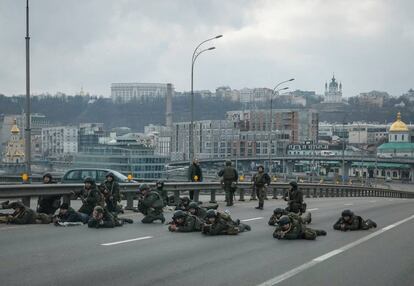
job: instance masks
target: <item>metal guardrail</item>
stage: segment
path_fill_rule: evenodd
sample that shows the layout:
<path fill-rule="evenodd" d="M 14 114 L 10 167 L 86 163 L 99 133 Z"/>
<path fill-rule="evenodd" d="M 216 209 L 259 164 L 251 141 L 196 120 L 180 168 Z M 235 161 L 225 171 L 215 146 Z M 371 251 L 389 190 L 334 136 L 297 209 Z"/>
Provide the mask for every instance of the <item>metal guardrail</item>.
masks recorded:
<path fill-rule="evenodd" d="M 402 198 L 414 198 L 414 192 L 402 191 L 361 186 L 343 185 L 321 184 L 301 183 L 299 186 L 306 198 L 333 197 L 379 197 Z M 0 199 L 15 198 L 20 198 L 26 206 L 30 206 L 30 198 L 42 195 L 62 195 L 64 202 L 70 203 L 72 191 L 77 191 L 83 188 L 83 184 L 28 184 L 26 185 L 14 185 L 0 186 Z M 191 182 L 165 182 L 164 189 L 168 192 L 173 193 L 176 200 L 178 200 L 182 192 L 190 191 L 194 191 L 194 200 L 198 202 L 200 193 L 210 193 L 210 202 L 216 202 L 216 195 L 217 191 L 222 191 L 222 185 L 218 182 L 201 182 L 197 183 Z M 127 201 L 127 209 L 133 208 L 133 203 L 139 184 L 133 183 L 125 183 L 121 184 L 121 191 Z M 272 194 L 272 198 L 276 199 L 284 193 L 290 186 L 286 183 L 272 183 L 268 188 L 268 193 Z M 252 183 L 248 182 L 239 182 L 237 185 L 237 191 L 239 194 L 239 200 L 244 201 L 245 193 L 252 190 Z M 148 183 L 149 186 L 153 187 L 154 183 Z"/>

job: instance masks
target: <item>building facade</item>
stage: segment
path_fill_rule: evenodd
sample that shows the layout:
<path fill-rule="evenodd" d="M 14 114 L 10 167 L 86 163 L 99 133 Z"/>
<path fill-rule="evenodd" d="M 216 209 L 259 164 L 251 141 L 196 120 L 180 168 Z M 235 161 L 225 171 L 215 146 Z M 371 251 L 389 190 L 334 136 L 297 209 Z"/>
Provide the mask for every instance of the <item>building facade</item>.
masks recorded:
<path fill-rule="evenodd" d="M 150 101 L 156 99 L 162 99 L 166 98 L 168 91 L 168 84 L 160 83 L 113 83 L 111 86 L 111 97 L 113 102 L 118 103 L 125 103 L 129 102 L 133 100 L 141 102 L 146 101 Z M 174 89 L 172 85 L 172 93 L 174 93 Z"/>
<path fill-rule="evenodd" d="M 78 136 L 79 128 L 72 126 L 60 126 L 57 127 L 42 128 L 42 149 L 44 157 L 59 157 L 70 154 L 78 153 Z"/>

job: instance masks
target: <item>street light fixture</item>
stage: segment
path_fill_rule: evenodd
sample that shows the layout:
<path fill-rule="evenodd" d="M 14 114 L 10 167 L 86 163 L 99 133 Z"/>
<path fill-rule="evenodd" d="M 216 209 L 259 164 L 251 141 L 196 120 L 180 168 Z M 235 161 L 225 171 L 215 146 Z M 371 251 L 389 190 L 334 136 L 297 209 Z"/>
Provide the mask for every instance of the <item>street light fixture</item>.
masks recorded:
<path fill-rule="evenodd" d="M 194 91 L 193 87 L 194 75 L 194 66 L 197 58 L 203 53 L 207 51 L 210 51 L 215 49 L 215 47 L 212 47 L 199 51 L 199 49 L 204 43 L 223 37 L 223 35 L 217 35 L 217 36 L 207 39 L 198 44 L 194 50 L 192 55 L 191 72 L 191 120 L 189 132 L 189 153 L 190 165 L 194 158 Z"/>
<path fill-rule="evenodd" d="M 291 78 L 291 79 L 283 81 L 277 84 L 272 91 L 272 92 L 270 100 L 270 117 L 269 136 L 268 134 L 269 139 L 268 154 L 269 174 L 271 171 L 271 157 L 272 143 L 271 136 L 273 125 L 273 99 L 274 95 L 279 93 L 280 91 L 289 89 L 288 88 L 288 87 L 277 89 L 279 86 L 285 83 L 289 82 L 294 81 L 294 78 Z"/>

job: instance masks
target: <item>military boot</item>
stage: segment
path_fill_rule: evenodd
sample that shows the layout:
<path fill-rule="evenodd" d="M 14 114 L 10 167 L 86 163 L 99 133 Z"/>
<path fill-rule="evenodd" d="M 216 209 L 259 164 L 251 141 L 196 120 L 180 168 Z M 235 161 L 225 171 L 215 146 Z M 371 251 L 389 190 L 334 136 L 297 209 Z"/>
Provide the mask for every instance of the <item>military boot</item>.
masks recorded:
<path fill-rule="evenodd" d="M 326 236 L 327 234 L 327 232 L 323 230 L 315 230 L 315 231 L 318 237 L 319 236 Z"/>
<path fill-rule="evenodd" d="M 366 225 L 370 228 L 376 228 L 377 226 L 377 224 L 373 221 L 369 219 L 367 220 L 366 221 Z"/>

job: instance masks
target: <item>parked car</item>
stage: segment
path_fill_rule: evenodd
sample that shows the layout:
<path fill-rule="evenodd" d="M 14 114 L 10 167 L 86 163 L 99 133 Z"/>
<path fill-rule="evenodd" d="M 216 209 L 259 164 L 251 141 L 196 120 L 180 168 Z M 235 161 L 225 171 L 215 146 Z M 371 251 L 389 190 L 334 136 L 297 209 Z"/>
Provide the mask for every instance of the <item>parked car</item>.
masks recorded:
<path fill-rule="evenodd" d="M 98 183 L 105 181 L 105 177 L 108 172 L 112 172 L 115 177 L 115 181 L 119 183 L 126 183 L 130 182 L 134 183 L 137 181 L 132 180 L 128 180 L 128 177 L 120 173 L 120 172 L 108 169 L 81 168 L 77 169 L 72 169 L 67 171 L 62 178 L 61 182 L 66 184 L 71 183 L 82 183 L 86 177 L 90 177 L 94 179 Z"/>

